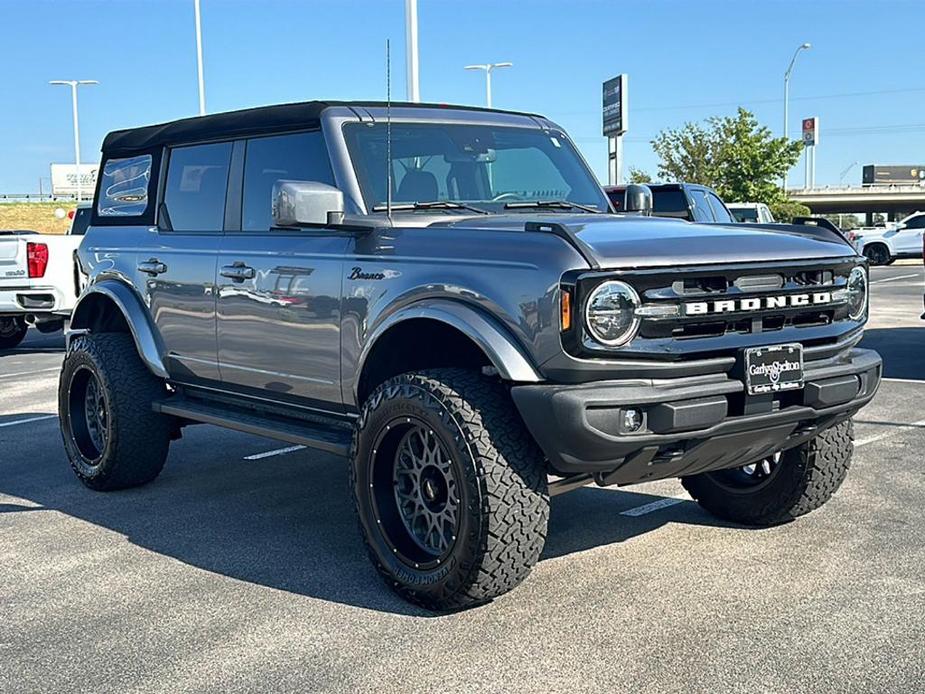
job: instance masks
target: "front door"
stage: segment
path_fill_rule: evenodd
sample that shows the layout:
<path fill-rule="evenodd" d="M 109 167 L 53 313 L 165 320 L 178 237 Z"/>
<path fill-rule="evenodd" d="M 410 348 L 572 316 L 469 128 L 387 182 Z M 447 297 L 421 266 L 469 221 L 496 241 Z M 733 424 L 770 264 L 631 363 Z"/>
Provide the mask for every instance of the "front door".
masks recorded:
<path fill-rule="evenodd" d="M 156 327 L 165 347 L 168 371 L 173 378 L 182 381 L 219 381 L 216 340 L 216 261 L 222 232 L 232 148 L 230 142 L 174 148 L 170 150 L 160 223 L 137 257 L 137 286 L 144 287 Z"/>
<path fill-rule="evenodd" d="M 893 239 L 893 243 L 895 251 L 898 255 L 909 256 L 919 256 L 923 251 L 923 230 L 925 230 L 925 213 L 911 218 L 901 230 L 897 231 Z"/>
<path fill-rule="evenodd" d="M 333 185 L 333 176 L 320 130 L 252 139 L 246 141 L 240 211 L 240 230 L 227 232 L 220 248 L 218 267 L 218 329 L 219 361 L 223 383 L 265 397 L 337 410 L 342 407 L 340 384 L 340 317 L 344 255 L 349 239 L 341 232 L 322 229 L 288 230 L 272 228 L 271 199 L 273 184 L 278 180 L 317 181 Z"/>

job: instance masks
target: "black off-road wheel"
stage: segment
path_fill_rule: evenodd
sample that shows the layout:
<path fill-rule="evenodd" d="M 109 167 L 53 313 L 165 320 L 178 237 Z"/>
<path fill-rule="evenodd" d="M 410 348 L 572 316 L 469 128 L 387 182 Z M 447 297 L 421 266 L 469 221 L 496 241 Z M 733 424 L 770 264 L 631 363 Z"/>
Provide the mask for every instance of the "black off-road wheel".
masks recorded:
<path fill-rule="evenodd" d="M 383 578 L 401 597 L 431 610 L 450 611 L 486 602 L 518 586 L 537 561 L 545 543 L 549 510 L 544 458 L 519 418 L 505 386 L 476 372 L 458 369 L 437 369 L 394 377 L 377 388 L 362 407 L 352 445 L 351 486 L 362 532 L 372 561 Z"/>
<path fill-rule="evenodd" d="M 141 361 L 132 338 L 127 334 L 102 333 L 80 336 L 72 344 L 62 367 L 58 397 L 60 425 L 70 465 L 83 484 L 96 491 L 108 491 L 142 485 L 157 477 L 165 462 L 173 429 L 172 418 L 153 412 L 151 403 L 167 394 L 165 383 L 154 376 Z"/>
<path fill-rule="evenodd" d="M 28 327 L 23 317 L 19 316 L 13 316 L 9 317 L 0 317 L 0 350 L 5 349 L 12 349 L 18 346 L 27 335 Z"/>
<path fill-rule="evenodd" d="M 847 475 L 853 451 L 853 424 L 848 420 L 832 426 L 804 444 L 777 454 L 769 458 L 737 468 L 701 474 L 681 479 L 683 486 L 700 505 L 718 517 L 738 523 L 756 526 L 771 526 L 791 521 L 824 505 L 838 489 Z"/>

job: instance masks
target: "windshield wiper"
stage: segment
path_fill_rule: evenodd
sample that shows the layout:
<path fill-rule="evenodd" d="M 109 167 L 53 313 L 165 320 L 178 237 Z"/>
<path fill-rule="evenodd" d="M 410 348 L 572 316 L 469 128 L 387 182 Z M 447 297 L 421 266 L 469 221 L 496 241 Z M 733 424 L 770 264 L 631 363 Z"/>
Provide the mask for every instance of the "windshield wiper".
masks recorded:
<path fill-rule="evenodd" d="M 451 201 L 431 201 L 427 202 L 401 203 L 391 205 L 391 211 L 407 211 L 436 209 L 457 210 L 466 210 L 481 214 L 490 214 L 487 210 L 474 206 L 468 204 Z M 372 212 L 382 212 L 387 211 L 388 206 L 383 203 L 372 208 Z"/>
<path fill-rule="evenodd" d="M 579 209 L 586 212 L 593 213 L 603 213 L 603 211 L 596 208 L 565 200 L 538 200 L 534 201 L 511 202 L 504 205 L 504 209 Z"/>

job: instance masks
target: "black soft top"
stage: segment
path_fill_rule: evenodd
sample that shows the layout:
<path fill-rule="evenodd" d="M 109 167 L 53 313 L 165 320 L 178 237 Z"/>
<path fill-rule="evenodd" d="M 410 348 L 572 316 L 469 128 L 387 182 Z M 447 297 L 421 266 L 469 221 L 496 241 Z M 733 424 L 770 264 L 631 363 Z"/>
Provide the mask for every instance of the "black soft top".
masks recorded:
<path fill-rule="evenodd" d="M 386 106 L 386 102 L 364 101 L 310 101 L 253 108 L 182 119 L 160 124 L 110 132 L 104 139 L 102 149 L 104 155 L 127 155 L 167 145 L 197 142 L 300 129 L 310 129 L 319 125 L 322 112 L 329 107 L 338 106 L 357 108 Z M 443 108 L 455 110 L 487 111 L 528 116 L 533 114 L 465 106 L 425 103 L 392 102 L 392 108 Z"/>

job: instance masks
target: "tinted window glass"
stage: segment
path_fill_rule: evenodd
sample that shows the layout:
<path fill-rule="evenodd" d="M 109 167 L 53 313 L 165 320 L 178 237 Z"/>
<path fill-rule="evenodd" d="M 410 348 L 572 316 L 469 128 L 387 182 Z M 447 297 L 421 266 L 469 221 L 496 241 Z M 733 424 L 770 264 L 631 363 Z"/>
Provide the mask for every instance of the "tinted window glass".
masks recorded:
<path fill-rule="evenodd" d="M 103 168 L 97 212 L 101 216 L 139 216 L 145 213 L 148 203 L 148 190 L 152 165 L 152 155 L 144 155 L 128 158 L 107 160 Z"/>
<path fill-rule="evenodd" d="M 615 211 L 620 212 L 624 210 L 625 200 L 625 189 L 618 189 L 616 190 L 610 190 L 605 192 L 610 201 Z"/>
<path fill-rule="evenodd" d="M 308 132 L 278 136 L 252 139 L 248 141 L 245 160 L 242 220 L 242 230 L 268 231 L 272 225 L 272 189 L 277 180 L 311 181 L 334 185 L 334 177 L 321 132 Z"/>
<path fill-rule="evenodd" d="M 690 194 L 693 210 L 692 210 L 694 221 L 703 222 L 708 222 L 713 221 L 713 216 L 710 210 L 707 202 L 705 193 L 698 189 L 691 189 Z"/>
<path fill-rule="evenodd" d="M 679 189 L 653 189 L 653 213 L 656 215 L 665 214 L 677 217 L 688 218 L 688 204 L 683 192 Z"/>
<path fill-rule="evenodd" d="M 223 227 L 225 200 L 232 147 L 231 143 L 212 144 L 173 148 L 170 153 L 167 177 L 165 200 L 172 228 L 176 231 L 220 231 Z"/>
<path fill-rule="evenodd" d="M 747 223 L 756 223 L 759 221 L 758 210 L 751 208 L 737 208 L 732 210 L 731 211 L 732 215 L 738 222 Z"/>
<path fill-rule="evenodd" d="M 907 228 L 916 229 L 925 228 L 925 215 L 919 215 L 921 216 L 914 217 L 907 222 Z"/>
<path fill-rule="evenodd" d="M 712 209 L 715 221 L 725 223 L 731 223 L 733 220 L 720 199 L 715 195 L 711 193 L 707 193 L 707 198 Z"/>
<path fill-rule="evenodd" d="M 75 211 L 71 226 L 70 234 L 84 236 L 89 225 L 92 210 L 88 207 L 78 207 Z"/>

